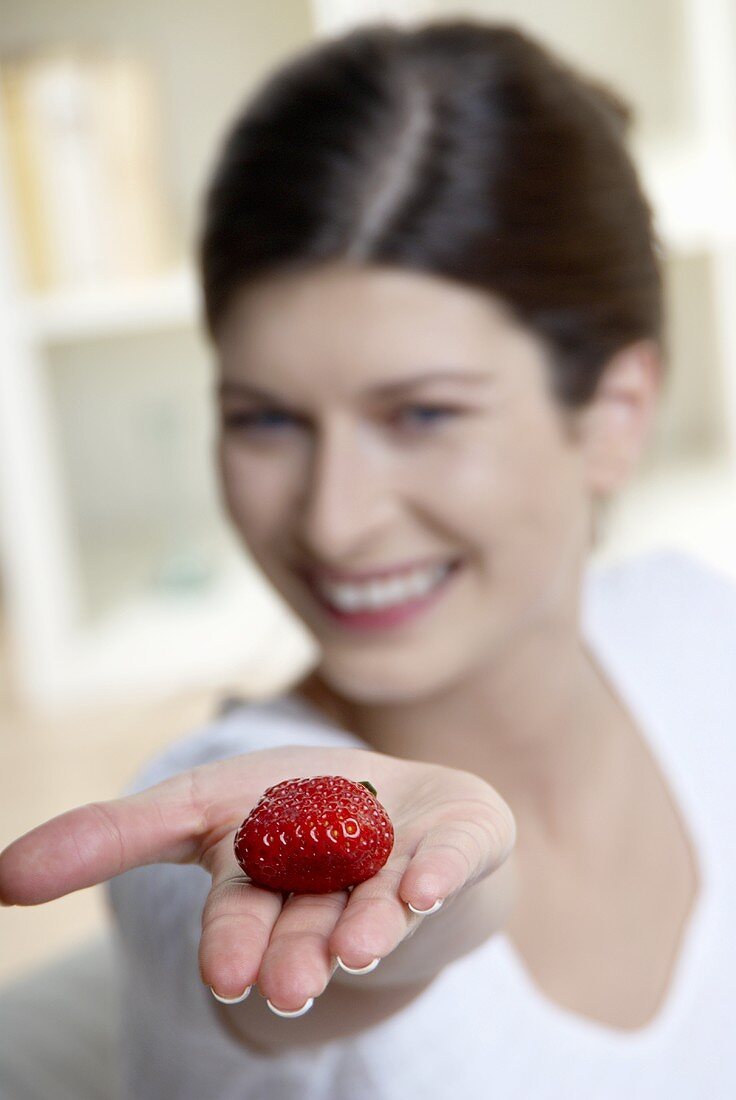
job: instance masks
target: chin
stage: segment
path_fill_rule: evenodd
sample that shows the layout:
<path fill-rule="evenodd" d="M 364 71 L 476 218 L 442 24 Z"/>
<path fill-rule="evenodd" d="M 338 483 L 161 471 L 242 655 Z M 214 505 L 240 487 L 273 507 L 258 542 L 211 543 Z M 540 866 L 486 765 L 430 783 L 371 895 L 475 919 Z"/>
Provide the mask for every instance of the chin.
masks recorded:
<path fill-rule="evenodd" d="M 331 689 L 343 698 L 357 705 L 382 705 L 410 703 L 435 694 L 441 686 L 439 677 L 431 673 L 426 664 L 412 659 L 405 668 L 394 658 L 381 667 L 381 659 L 356 661 L 352 668 L 338 660 L 331 662 L 328 654 L 324 654 L 319 670 L 320 676 Z"/>

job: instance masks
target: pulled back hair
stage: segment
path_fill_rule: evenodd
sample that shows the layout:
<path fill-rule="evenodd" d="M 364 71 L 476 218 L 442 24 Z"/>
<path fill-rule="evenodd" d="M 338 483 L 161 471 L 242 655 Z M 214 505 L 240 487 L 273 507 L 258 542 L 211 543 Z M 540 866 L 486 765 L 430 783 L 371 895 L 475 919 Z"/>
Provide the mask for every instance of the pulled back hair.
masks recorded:
<path fill-rule="evenodd" d="M 206 196 L 200 249 L 205 321 L 214 337 L 236 291 L 259 277 L 335 261 L 392 266 L 444 277 L 493 295 L 542 342 L 548 356 L 553 387 L 560 401 L 573 408 L 591 399 L 608 358 L 627 344 L 645 338 L 663 343 L 661 247 L 652 228 L 652 213 L 624 143 L 633 117 L 630 106 L 607 87 L 577 72 L 515 26 L 462 19 L 426 22 L 411 29 L 383 23 L 364 26 L 295 55 L 264 82 L 226 135 Z"/>

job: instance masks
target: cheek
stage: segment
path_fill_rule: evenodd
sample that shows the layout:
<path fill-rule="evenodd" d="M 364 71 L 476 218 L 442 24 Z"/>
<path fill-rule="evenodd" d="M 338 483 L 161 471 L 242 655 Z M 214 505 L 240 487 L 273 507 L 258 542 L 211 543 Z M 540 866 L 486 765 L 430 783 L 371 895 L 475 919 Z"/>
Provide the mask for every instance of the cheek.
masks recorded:
<path fill-rule="evenodd" d="M 217 453 L 219 477 L 223 502 L 232 521 L 250 548 L 255 550 L 261 545 L 267 544 L 272 534 L 276 534 L 283 518 L 284 485 L 278 466 L 273 460 L 247 451 L 225 437 L 220 440 Z"/>
<path fill-rule="evenodd" d="M 506 502 L 510 514 L 517 523 L 520 537 L 548 540 L 553 543 L 558 541 L 576 525 L 576 519 L 584 502 L 584 494 L 580 465 L 576 453 L 556 439 L 544 440 L 538 437 L 512 466 L 508 480 L 508 496 Z"/>
<path fill-rule="evenodd" d="M 526 423 L 517 422 L 506 431 L 499 429 L 457 453 L 442 472 L 438 469 L 430 483 L 442 493 L 453 524 L 481 553 L 486 550 L 494 575 L 518 575 L 531 568 L 540 569 L 544 563 L 569 553 L 571 548 L 579 543 L 585 520 L 585 496 L 582 466 L 578 455 L 559 435 L 547 419 L 530 417 Z"/>
<path fill-rule="evenodd" d="M 514 616 L 529 622 L 558 615 L 561 608 L 568 606 L 587 552 L 587 523 L 586 502 L 580 461 L 575 451 L 558 438 L 545 438 L 540 435 L 513 464 L 505 484 L 497 551 L 492 563 L 494 584 Z"/>

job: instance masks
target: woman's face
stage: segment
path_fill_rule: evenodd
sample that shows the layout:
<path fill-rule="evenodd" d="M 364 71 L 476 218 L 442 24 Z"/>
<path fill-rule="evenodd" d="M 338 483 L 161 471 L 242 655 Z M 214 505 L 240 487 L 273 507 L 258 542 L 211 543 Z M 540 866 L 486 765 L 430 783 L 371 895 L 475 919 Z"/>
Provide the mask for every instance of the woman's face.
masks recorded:
<path fill-rule="evenodd" d="M 333 265 L 248 286 L 234 302 L 219 337 L 221 426 L 219 460 L 224 501 L 240 536 L 270 582 L 313 634 L 321 650 L 320 674 L 343 696 L 366 702 L 415 697 L 497 662 L 528 631 L 544 631 L 575 616 L 577 593 L 591 526 L 591 491 L 586 453 L 563 411 L 550 395 L 545 357 L 539 341 L 507 318 L 500 305 L 482 293 L 439 278 L 397 269 Z M 385 625 L 341 619 L 328 612 L 303 576 L 304 570 L 324 568 L 351 573 L 391 570 L 413 563 L 461 563 L 417 613 Z M 392 598 L 407 602 L 407 592 L 395 588 Z M 419 374 L 427 380 L 408 385 Z"/>

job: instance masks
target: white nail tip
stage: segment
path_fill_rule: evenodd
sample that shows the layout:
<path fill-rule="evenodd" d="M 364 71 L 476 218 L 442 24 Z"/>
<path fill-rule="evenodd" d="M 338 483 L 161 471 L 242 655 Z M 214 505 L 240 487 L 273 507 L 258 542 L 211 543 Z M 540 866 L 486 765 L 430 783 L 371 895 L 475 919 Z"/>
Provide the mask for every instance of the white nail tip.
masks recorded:
<path fill-rule="evenodd" d="M 292 1018 L 300 1016 L 306 1013 L 311 1007 L 315 999 L 311 996 L 301 1008 L 293 1011 L 288 1011 L 279 1009 L 274 1006 L 268 998 L 267 1000 L 267 1004 L 270 1010 L 279 1016 L 286 1018 Z"/>
<path fill-rule="evenodd" d="M 421 910 L 414 907 L 411 903 L 407 903 L 410 910 L 419 915 L 429 915 L 439 910 L 443 903 L 444 899 L 440 898 L 434 903 L 434 905 L 426 910 Z"/>
<path fill-rule="evenodd" d="M 380 957 L 375 958 L 367 965 L 361 968 L 352 968 L 346 965 L 341 959 L 339 955 L 336 955 L 337 961 L 342 970 L 350 974 L 364 974 L 370 972 L 376 968 L 381 960 Z"/>
<path fill-rule="evenodd" d="M 219 995 L 215 992 L 214 988 L 210 987 L 213 996 L 220 1002 L 226 1004 L 235 1004 L 244 1001 L 251 991 L 251 987 L 250 984 L 240 996 L 233 998 L 226 998 Z"/>

